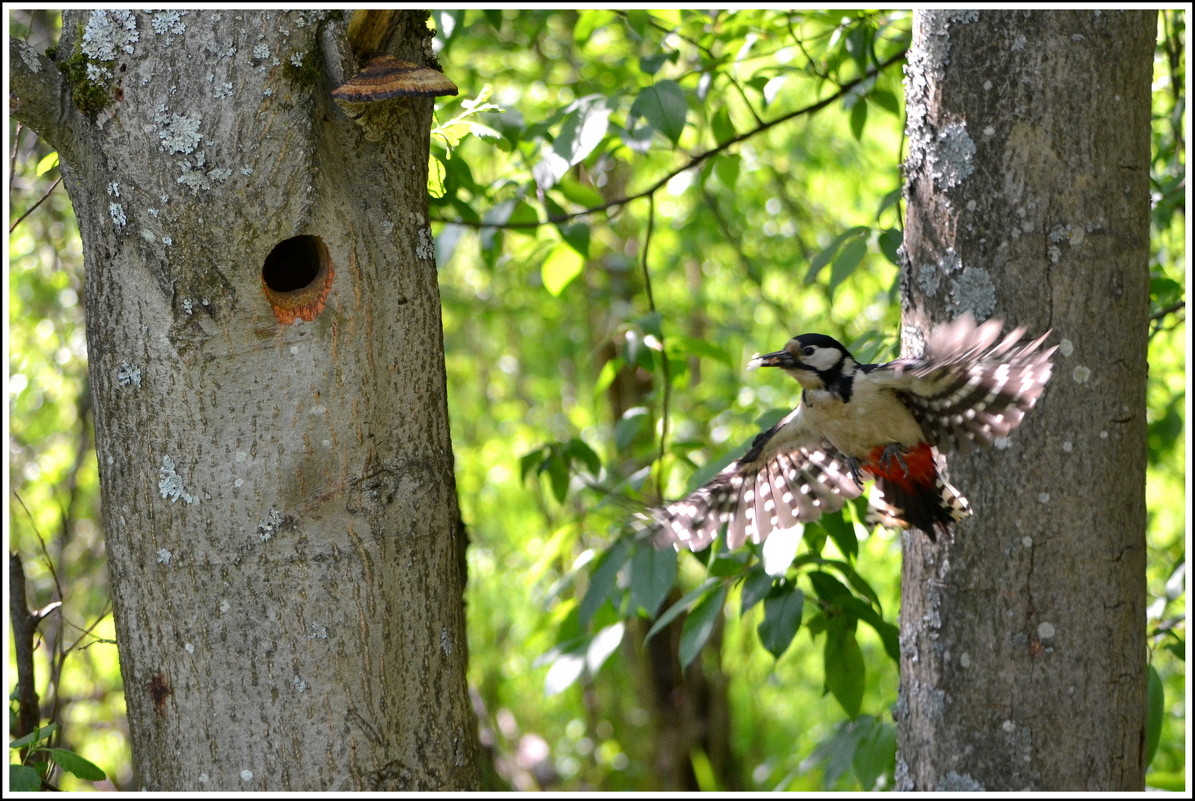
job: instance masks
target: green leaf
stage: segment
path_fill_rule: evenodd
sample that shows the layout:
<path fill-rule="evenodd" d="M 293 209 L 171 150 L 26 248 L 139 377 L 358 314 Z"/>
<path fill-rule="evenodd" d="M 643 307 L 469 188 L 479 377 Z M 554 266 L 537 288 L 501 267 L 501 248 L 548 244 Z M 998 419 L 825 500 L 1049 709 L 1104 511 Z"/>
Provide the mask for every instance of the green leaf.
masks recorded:
<path fill-rule="evenodd" d="M 663 339 L 662 326 L 662 316 L 659 312 L 653 311 L 645 314 L 635 320 L 635 324 L 645 332 L 654 336 L 658 339 Z"/>
<path fill-rule="evenodd" d="M 893 93 L 887 90 L 881 89 L 874 89 L 866 95 L 868 101 L 875 104 L 884 110 L 899 117 L 900 113 L 899 101 Z"/>
<path fill-rule="evenodd" d="M 449 150 L 458 146 L 466 136 L 472 135 L 484 138 L 499 139 L 503 137 L 500 132 L 489 126 L 479 122 L 471 120 L 458 118 L 442 126 L 436 127 L 431 131 L 432 141 L 443 146 Z"/>
<path fill-rule="evenodd" d="M 553 143 L 553 151 L 570 166 L 576 165 L 586 158 L 600 143 L 605 136 L 608 129 L 608 120 L 612 109 L 607 98 L 602 95 L 589 95 L 579 99 L 570 105 L 565 120 Z"/>
<path fill-rule="evenodd" d="M 625 452 L 642 430 L 648 419 L 648 410 L 644 407 L 634 407 L 625 412 L 622 418 L 615 424 L 614 435 L 616 450 L 620 453 Z"/>
<path fill-rule="evenodd" d="M 879 243 L 881 251 L 886 258 L 894 265 L 900 266 L 898 250 L 903 242 L 903 233 L 900 229 L 890 228 L 883 231 L 879 236 Z"/>
<path fill-rule="evenodd" d="M 701 597 L 713 586 L 720 583 L 720 579 L 711 577 L 702 582 L 698 587 L 683 596 L 659 617 L 655 622 L 644 638 L 645 642 L 664 628 Z"/>
<path fill-rule="evenodd" d="M 653 129 L 660 132 L 675 144 L 678 144 L 685 125 L 688 111 L 688 105 L 682 89 L 675 81 L 662 80 L 642 90 L 636 98 L 630 110 L 630 118 L 643 117 Z"/>
<path fill-rule="evenodd" d="M 738 134 L 734 127 L 727 106 L 720 106 L 715 112 L 711 119 L 711 130 L 718 145 L 721 145 L 735 138 Z"/>
<path fill-rule="evenodd" d="M 764 620 L 757 626 L 761 644 L 778 660 L 789 647 L 799 628 L 802 617 L 804 594 L 790 582 L 784 581 L 775 586 L 764 600 Z"/>
<path fill-rule="evenodd" d="M 765 106 L 771 105 L 784 87 L 788 80 L 788 75 L 783 73 L 770 79 L 763 85 L 762 90 Z"/>
<path fill-rule="evenodd" d="M 737 577 L 745 573 L 745 567 L 750 555 L 749 551 L 743 549 L 734 551 L 724 551 L 716 553 L 713 560 L 708 567 L 708 575 L 720 577 Z"/>
<path fill-rule="evenodd" d="M 541 275 L 544 287 L 554 296 L 559 296 L 564 289 L 581 273 L 584 265 L 584 259 L 574 248 L 565 243 L 559 243 L 552 248 L 541 267 Z"/>
<path fill-rule="evenodd" d="M 38 161 L 35 171 L 35 175 L 40 177 L 59 165 L 59 156 L 56 150 L 48 154 Z"/>
<path fill-rule="evenodd" d="M 742 584 L 740 604 L 740 616 L 744 615 L 756 604 L 767 596 L 771 591 L 773 584 L 773 578 L 764 571 L 758 562 L 747 574 Z"/>
<path fill-rule="evenodd" d="M 868 722 L 859 735 L 852 759 L 852 768 L 864 791 L 871 791 L 875 789 L 878 778 L 895 770 L 896 738 L 895 727 L 870 716 L 863 716 L 858 722 Z"/>
<path fill-rule="evenodd" d="M 34 743 L 48 739 L 60 726 L 56 721 L 43 726 L 39 726 L 27 734 L 17 739 L 10 742 L 9 749 L 16 749 L 23 748 Z"/>
<path fill-rule="evenodd" d="M 571 652 L 553 652 L 551 665 L 545 677 L 545 695 L 551 696 L 561 692 L 575 682 L 581 675 L 585 666 L 585 659 L 582 654 Z"/>
<path fill-rule="evenodd" d="M 598 609 L 610 596 L 615 587 L 618 572 L 626 563 L 629 557 L 628 546 L 624 540 L 619 540 L 598 558 L 590 574 L 589 586 L 580 604 L 578 612 L 579 623 L 586 626 Z"/>
<path fill-rule="evenodd" d="M 858 555 L 858 540 L 853 525 L 847 521 L 840 510 L 832 514 L 824 515 L 818 519 L 818 523 L 828 534 L 848 560 L 852 560 Z"/>
<path fill-rule="evenodd" d="M 47 750 L 53 760 L 65 770 L 82 779 L 89 781 L 101 781 L 107 778 L 105 772 L 93 763 L 81 756 L 69 750 L 58 748 L 48 748 Z"/>
<path fill-rule="evenodd" d="M 564 195 L 570 201 L 586 208 L 594 208 L 603 204 L 604 200 L 600 193 L 590 184 L 581 183 L 570 174 L 562 177 L 557 187 Z"/>
<path fill-rule="evenodd" d="M 569 454 L 583 463 L 588 471 L 596 477 L 601 471 L 601 461 L 596 452 L 580 438 L 574 437 L 569 440 L 567 447 Z"/>
<path fill-rule="evenodd" d="M 853 136 L 857 141 L 861 139 L 866 123 L 868 107 L 866 102 L 859 98 L 851 108 L 849 120 L 850 129 Z"/>
<path fill-rule="evenodd" d="M 876 610 L 857 598 L 850 596 L 840 596 L 835 601 L 841 611 L 851 618 L 868 623 L 877 633 L 880 637 L 886 653 L 894 663 L 899 664 L 899 631 L 896 626 L 884 620 Z"/>
<path fill-rule="evenodd" d="M 831 693 L 851 719 L 856 718 L 860 711 L 864 687 L 865 669 L 862 654 L 853 630 L 840 626 L 834 626 L 828 629 L 824 652 L 825 688 Z"/>
<path fill-rule="evenodd" d="M 559 503 L 563 503 L 567 495 L 570 479 L 570 473 L 568 461 L 556 449 L 552 450 L 541 465 L 541 470 L 546 470 L 554 496 Z"/>
<path fill-rule="evenodd" d="M 828 290 L 832 293 L 860 264 L 867 251 L 866 240 L 862 237 L 856 237 L 845 243 L 833 262 Z"/>
<path fill-rule="evenodd" d="M 678 566 L 676 550 L 669 548 L 656 548 L 644 543 L 637 547 L 631 561 L 630 578 L 632 603 L 638 608 L 644 610 L 649 617 L 653 617 L 671 590 L 676 580 Z"/>
<path fill-rule="evenodd" d="M 445 166 L 437 156 L 429 153 L 428 168 L 427 190 L 430 197 L 437 199 L 444 197 L 446 193 L 446 186 L 445 184 L 446 172 Z"/>
<path fill-rule="evenodd" d="M 607 10 L 591 9 L 579 11 L 576 23 L 573 28 L 574 41 L 578 44 L 583 46 L 588 43 L 594 32 L 600 28 L 611 23 L 615 18 L 611 11 Z"/>
<path fill-rule="evenodd" d="M 1150 278 L 1150 289 L 1151 307 L 1156 310 L 1176 302 L 1182 297 L 1183 291 L 1182 285 L 1165 276 L 1155 276 Z"/>
<path fill-rule="evenodd" d="M 655 75 L 664 64 L 670 61 L 675 61 L 678 54 L 677 51 L 670 51 L 658 53 L 648 56 L 641 56 L 639 59 L 639 67 L 640 71 L 648 75 Z"/>
<path fill-rule="evenodd" d="M 533 224 L 538 222 L 538 216 L 534 208 L 528 204 L 525 200 L 520 199 L 513 207 L 507 222 L 512 224 L 525 225 Z M 537 228 L 532 227 L 526 228 L 516 228 L 509 229 L 524 236 L 532 237 L 536 236 Z"/>
<path fill-rule="evenodd" d="M 595 675 L 604 663 L 622 641 L 625 630 L 625 624 L 622 620 L 602 628 L 596 633 L 590 642 L 585 652 L 585 666 L 590 675 Z"/>
<path fill-rule="evenodd" d="M 722 185 L 728 189 L 733 189 L 739 177 L 741 164 L 741 157 L 737 154 L 721 154 L 713 159 L 713 171 Z"/>
<path fill-rule="evenodd" d="M 10 764 L 9 779 L 9 791 L 16 791 L 33 792 L 41 790 L 41 777 L 37 770 L 28 766 L 17 764 Z"/>
<path fill-rule="evenodd" d="M 680 663 L 683 668 L 688 666 L 698 654 L 712 633 L 722 610 L 728 586 L 724 584 L 720 587 L 702 598 L 686 618 L 682 628 L 679 650 Z"/>
<path fill-rule="evenodd" d="M 811 571 L 807 574 L 817 596 L 822 600 L 832 602 L 837 598 L 844 595 L 849 596 L 850 592 L 845 586 L 830 574 L 820 571 Z"/>
<path fill-rule="evenodd" d="M 623 20 L 635 40 L 642 40 L 648 38 L 651 28 L 651 19 L 649 11 L 634 9 L 626 10 Z"/>
<path fill-rule="evenodd" d="M 853 237 L 858 237 L 871 230 L 864 226 L 855 226 L 838 235 L 830 244 L 811 259 L 809 269 L 805 277 L 806 283 L 812 283 L 822 268 L 832 260 L 844 242 Z"/>
<path fill-rule="evenodd" d="M 545 448 L 539 448 L 524 454 L 520 458 L 520 480 L 525 481 L 528 474 L 532 469 L 539 467 L 544 458 L 545 452 Z"/>
<path fill-rule="evenodd" d="M 588 224 L 580 222 L 557 225 L 563 240 L 584 259 L 588 258 L 591 239 L 591 230 Z"/>
<path fill-rule="evenodd" d="M 835 567 L 847 581 L 852 589 L 857 593 L 865 597 L 869 603 L 878 609 L 881 605 L 878 595 L 870 585 L 853 567 L 850 563 L 838 560 L 822 560 L 823 565 Z M 835 602 L 840 602 L 844 595 L 835 597 Z"/>
<path fill-rule="evenodd" d="M 1146 745 L 1145 766 L 1148 767 L 1152 762 L 1158 747 L 1162 725 L 1165 717 L 1164 694 L 1164 689 L 1161 679 L 1154 666 L 1149 664 L 1148 671 L 1147 709 L 1146 732 Z"/>

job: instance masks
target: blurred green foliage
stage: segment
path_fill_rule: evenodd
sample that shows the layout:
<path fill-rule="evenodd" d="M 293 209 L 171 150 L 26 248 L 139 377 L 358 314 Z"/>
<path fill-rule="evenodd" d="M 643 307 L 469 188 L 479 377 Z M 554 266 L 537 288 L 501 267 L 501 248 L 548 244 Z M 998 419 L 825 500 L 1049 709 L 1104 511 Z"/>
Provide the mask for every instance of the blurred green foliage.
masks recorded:
<path fill-rule="evenodd" d="M 750 352 L 774 349 L 797 330 L 837 334 L 867 361 L 894 356 L 898 323 L 895 252 L 901 236 L 902 62 L 912 18 L 905 12 L 740 10 L 433 11 L 439 60 L 462 94 L 438 105 L 431 142 L 430 196 L 439 257 L 451 418 L 462 512 L 468 527 L 470 674 L 493 788 L 640 790 L 666 787 L 658 750 L 675 728 L 656 695 L 666 652 L 692 696 L 681 700 L 726 733 L 686 752 L 686 785 L 702 789 L 891 789 L 895 746 L 895 615 L 899 600 L 899 539 L 861 528 L 855 506 L 808 529 L 793 571 L 792 552 L 675 554 L 634 547 L 625 537 L 628 518 L 655 497 L 680 497 L 739 454 L 757 431 L 789 408 L 792 393 L 783 376 L 741 380 Z M 10 236 L 10 501 L 11 545 L 25 561 L 32 609 L 62 597 L 62 612 L 43 622 L 37 674 L 45 718 L 60 723 L 56 741 L 104 768 L 117 788 L 130 782 L 124 717 L 105 578 L 86 378 L 79 235 L 60 186 Z M 1150 784 L 1180 787 L 1185 765 L 1185 314 L 1185 14 L 1163 12 L 1155 72 L 1153 285 L 1149 391 L 1149 586 L 1154 708 L 1161 710 Z M 45 145 L 24 131 L 13 149 L 12 220 L 37 203 L 59 174 Z M 54 36 L 43 17 L 13 15 L 14 36 Z"/>

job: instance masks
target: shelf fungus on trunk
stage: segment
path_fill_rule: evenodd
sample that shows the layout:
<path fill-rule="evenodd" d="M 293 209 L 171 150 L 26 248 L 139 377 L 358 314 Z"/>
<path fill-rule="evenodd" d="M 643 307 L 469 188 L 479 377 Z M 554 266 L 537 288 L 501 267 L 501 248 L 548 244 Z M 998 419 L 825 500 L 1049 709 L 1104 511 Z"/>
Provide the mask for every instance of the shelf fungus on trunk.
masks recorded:
<path fill-rule="evenodd" d="M 458 87 L 440 71 L 386 54 L 378 54 L 365 59 L 362 69 L 330 93 L 332 97 L 344 110 L 347 115 L 363 127 L 367 140 L 380 141 L 394 127 L 394 123 L 408 102 L 407 98 L 458 95 Z"/>

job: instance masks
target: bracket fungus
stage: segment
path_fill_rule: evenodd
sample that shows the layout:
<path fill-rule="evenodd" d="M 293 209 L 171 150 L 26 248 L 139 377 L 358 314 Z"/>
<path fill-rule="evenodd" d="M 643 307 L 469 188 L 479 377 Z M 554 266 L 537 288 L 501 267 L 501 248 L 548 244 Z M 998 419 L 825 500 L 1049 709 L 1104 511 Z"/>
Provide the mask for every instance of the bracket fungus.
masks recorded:
<path fill-rule="evenodd" d="M 397 97 L 432 97 L 458 94 L 458 87 L 441 72 L 384 53 L 367 59 L 362 69 L 331 93 L 334 99 L 355 103 L 369 103 Z"/>
<path fill-rule="evenodd" d="M 369 141 L 379 141 L 396 121 L 395 114 L 403 105 L 402 98 L 457 95 L 459 91 L 455 84 L 438 70 L 400 59 L 388 54 L 376 54 L 364 60 L 363 68 L 331 92 L 331 96 L 345 110 L 346 114 L 364 128 L 366 137 Z"/>

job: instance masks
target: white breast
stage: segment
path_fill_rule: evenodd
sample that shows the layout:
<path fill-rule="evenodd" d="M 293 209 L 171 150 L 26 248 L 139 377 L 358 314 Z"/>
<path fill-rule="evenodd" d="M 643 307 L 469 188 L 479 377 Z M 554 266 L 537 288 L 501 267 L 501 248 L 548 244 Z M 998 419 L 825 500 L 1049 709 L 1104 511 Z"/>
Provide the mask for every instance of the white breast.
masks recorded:
<path fill-rule="evenodd" d="M 920 428 L 911 413 L 892 391 L 877 388 L 861 373 L 854 383 L 854 389 L 850 402 L 844 402 L 826 390 L 809 390 L 804 395 L 810 427 L 826 436 L 835 447 L 846 455 L 859 459 L 865 459 L 874 447 L 895 443 L 911 446 L 923 440 Z"/>

